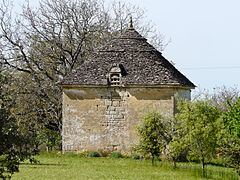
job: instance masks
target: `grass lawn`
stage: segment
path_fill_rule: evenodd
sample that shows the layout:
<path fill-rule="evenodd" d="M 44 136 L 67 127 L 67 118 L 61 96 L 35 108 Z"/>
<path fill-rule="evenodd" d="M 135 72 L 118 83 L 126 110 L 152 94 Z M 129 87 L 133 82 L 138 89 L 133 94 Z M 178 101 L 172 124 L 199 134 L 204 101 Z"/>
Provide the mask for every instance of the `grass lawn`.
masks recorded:
<path fill-rule="evenodd" d="M 207 178 L 202 178 L 201 176 L 200 165 L 198 164 L 183 163 L 179 164 L 177 169 L 172 169 L 172 163 L 164 162 L 157 162 L 156 166 L 152 166 L 150 160 L 137 160 L 122 158 L 114 159 L 116 158 L 84 158 L 74 154 L 68 155 L 64 155 L 53 153 L 45 153 L 35 157 L 40 161 L 40 164 L 31 164 L 27 162 L 20 165 L 20 172 L 13 175 L 12 179 L 15 180 L 69 180 L 94 179 L 98 180 L 105 179 L 124 179 L 144 180 L 148 179 L 173 180 L 210 179 L 215 179 L 238 180 L 237 175 L 233 171 L 233 169 L 215 166 L 207 166 Z"/>

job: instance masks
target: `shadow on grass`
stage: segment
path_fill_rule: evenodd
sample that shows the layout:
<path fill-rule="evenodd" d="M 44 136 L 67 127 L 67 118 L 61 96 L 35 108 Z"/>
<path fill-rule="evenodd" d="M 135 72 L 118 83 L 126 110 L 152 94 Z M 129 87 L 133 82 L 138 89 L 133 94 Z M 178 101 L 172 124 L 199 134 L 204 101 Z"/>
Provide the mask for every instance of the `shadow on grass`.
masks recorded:
<path fill-rule="evenodd" d="M 206 170 L 205 174 L 205 178 L 217 179 L 228 180 L 239 180 L 239 178 L 237 174 L 238 173 L 231 172 L 227 172 L 219 171 L 209 170 L 210 169 Z"/>
<path fill-rule="evenodd" d="M 173 164 L 171 167 L 169 163 L 159 163 L 158 166 L 168 169 L 176 170 L 177 171 L 186 171 L 190 172 L 193 176 L 200 178 L 211 179 L 220 180 L 218 179 L 225 180 L 240 180 L 238 175 L 234 170 L 230 171 L 222 171 L 220 168 L 219 170 L 215 169 L 210 169 L 213 167 L 209 166 L 206 166 L 206 169 L 203 177 L 202 171 L 199 165 L 200 164 L 178 164 L 176 168 L 174 169 L 173 168 Z M 219 166 L 217 167 L 221 167 L 223 166 Z M 213 165 L 216 166 L 218 165 Z"/>
<path fill-rule="evenodd" d="M 21 165 L 30 166 L 65 166 L 68 164 L 62 164 L 58 163 L 60 164 L 54 163 L 39 163 L 35 164 L 27 163 L 21 163 Z"/>
<path fill-rule="evenodd" d="M 221 167 L 230 167 L 224 164 L 220 163 L 208 162 L 210 163 L 205 164 L 207 165 L 211 165 Z"/>
<path fill-rule="evenodd" d="M 187 168 L 180 168 L 182 167 L 176 169 L 181 170 L 185 170 L 191 172 L 194 176 L 198 177 L 202 177 L 207 179 L 211 179 L 220 180 L 218 179 L 225 180 L 239 180 L 238 177 L 237 173 L 231 172 L 218 171 L 214 170 L 208 169 L 205 170 L 204 177 L 202 174 L 202 170 L 198 168 L 189 168 L 191 167 Z"/>

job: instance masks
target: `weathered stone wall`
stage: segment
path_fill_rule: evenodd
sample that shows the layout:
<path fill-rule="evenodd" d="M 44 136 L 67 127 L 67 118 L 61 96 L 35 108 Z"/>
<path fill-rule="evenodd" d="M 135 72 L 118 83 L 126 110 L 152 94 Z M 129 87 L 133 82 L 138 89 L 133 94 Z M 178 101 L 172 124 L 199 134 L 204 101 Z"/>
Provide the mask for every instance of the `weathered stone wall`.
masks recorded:
<path fill-rule="evenodd" d="M 181 89 L 181 90 L 170 88 L 64 88 L 63 97 L 63 129 L 62 133 L 63 139 L 63 151 L 83 151 L 87 150 L 108 151 L 114 151 L 129 152 L 131 147 L 138 143 L 138 139 L 136 131 L 136 126 L 140 123 L 142 114 L 154 110 L 160 112 L 166 116 L 172 116 L 175 109 L 174 94 L 178 92 L 181 97 L 190 98 L 190 91 Z"/>

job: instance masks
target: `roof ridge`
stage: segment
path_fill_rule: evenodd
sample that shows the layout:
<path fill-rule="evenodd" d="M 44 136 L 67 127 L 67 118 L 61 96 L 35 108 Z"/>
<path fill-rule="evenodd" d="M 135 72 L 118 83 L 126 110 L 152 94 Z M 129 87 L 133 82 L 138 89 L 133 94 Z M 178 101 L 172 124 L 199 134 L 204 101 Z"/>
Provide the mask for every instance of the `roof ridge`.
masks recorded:
<path fill-rule="evenodd" d="M 124 30 L 119 37 L 115 38 L 118 39 L 137 39 L 147 41 L 147 39 L 142 36 L 138 31 L 133 28 L 129 29 L 131 28 L 128 28 Z"/>

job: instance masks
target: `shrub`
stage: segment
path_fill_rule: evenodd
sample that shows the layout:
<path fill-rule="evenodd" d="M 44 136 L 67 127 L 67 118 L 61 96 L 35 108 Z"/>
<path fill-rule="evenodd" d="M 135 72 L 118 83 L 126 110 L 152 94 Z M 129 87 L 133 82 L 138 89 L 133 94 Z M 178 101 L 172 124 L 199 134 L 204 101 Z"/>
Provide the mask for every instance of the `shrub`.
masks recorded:
<path fill-rule="evenodd" d="M 101 157 L 101 154 L 98 152 L 94 151 L 90 151 L 89 153 L 89 157 Z"/>
<path fill-rule="evenodd" d="M 108 157 L 110 153 L 106 151 L 100 151 L 101 157 Z"/>
<path fill-rule="evenodd" d="M 30 163 L 33 164 L 40 164 L 40 161 L 32 157 L 30 157 L 29 160 Z"/>
<path fill-rule="evenodd" d="M 90 154 L 86 151 L 82 151 L 84 152 L 80 152 L 78 153 L 79 157 L 86 157 Z"/>
<path fill-rule="evenodd" d="M 123 157 L 121 153 L 119 152 L 112 152 L 112 157 L 115 158 L 122 158 Z"/>
<path fill-rule="evenodd" d="M 141 159 L 141 155 L 137 154 L 133 154 L 132 157 L 132 159 L 136 159 L 137 160 Z"/>

